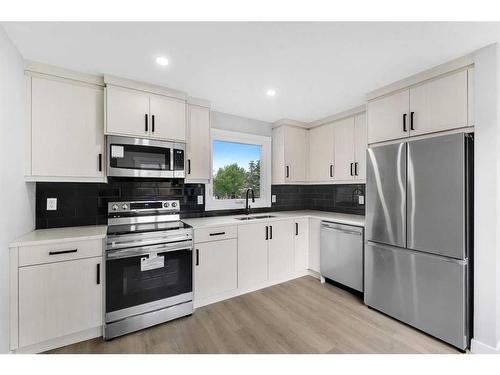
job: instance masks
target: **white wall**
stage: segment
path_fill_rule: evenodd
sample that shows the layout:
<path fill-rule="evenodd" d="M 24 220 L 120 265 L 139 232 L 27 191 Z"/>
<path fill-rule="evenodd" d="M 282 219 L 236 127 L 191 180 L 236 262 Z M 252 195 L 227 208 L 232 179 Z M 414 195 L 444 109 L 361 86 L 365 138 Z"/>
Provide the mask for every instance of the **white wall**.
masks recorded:
<path fill-rule="evenodd" d="M 0 222 L 0 353 L 9 352 L 9 260 L 8 245 L 12 240 L 20 235 L 33 229 L 34 223 L 34 184 L 25 184 L 24 179 L 24 130 L 25 92 L 23 66 L 22 58 L 7 36 L 0 25 L 0 162 L 0 205 L 1 209 Z"/>
<path fill-rule="evenodd" d="M 475 72 L 475 172 L 474 247 L 474 331 L 471 351 L 480 353 L 500 352 L 500 202 L 500 125 L 499 120 L 500 102 L 500 50 L 497 44 L 493 44 L 479 50 L 474 54 Z"/>
<path fill-rule="evenodd" d="M 211 111 L 211 127 L 224 130 L 237 131 L 253 134 L 267 136 L 272 136 L 272 128 L 271 123 L 261 121 L 237 116 L 219 112 Z"/>

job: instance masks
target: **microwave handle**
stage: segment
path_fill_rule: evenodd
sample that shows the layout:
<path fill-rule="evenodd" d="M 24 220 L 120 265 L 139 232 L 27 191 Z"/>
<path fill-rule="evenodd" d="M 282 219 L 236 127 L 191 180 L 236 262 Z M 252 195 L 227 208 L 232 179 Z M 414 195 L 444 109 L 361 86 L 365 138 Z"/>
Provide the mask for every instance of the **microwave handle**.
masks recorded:
<path fill-rule="evenodd" d="M 170 150 L 170 171 L 174 171 L 174 147 L 171 147 Z"/>

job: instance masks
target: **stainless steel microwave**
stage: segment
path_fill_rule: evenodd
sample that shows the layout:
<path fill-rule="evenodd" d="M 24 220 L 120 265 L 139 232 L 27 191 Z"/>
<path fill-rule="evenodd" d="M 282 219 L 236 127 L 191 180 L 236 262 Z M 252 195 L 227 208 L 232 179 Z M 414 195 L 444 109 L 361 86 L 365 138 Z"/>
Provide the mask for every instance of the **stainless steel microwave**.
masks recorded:
<path fill-rule="evenodd" d="M 107 136 L 107 176 L 132 177 L 173 178 L 185 178 L 185 144 L 173 142 L 118 136 Z"/>

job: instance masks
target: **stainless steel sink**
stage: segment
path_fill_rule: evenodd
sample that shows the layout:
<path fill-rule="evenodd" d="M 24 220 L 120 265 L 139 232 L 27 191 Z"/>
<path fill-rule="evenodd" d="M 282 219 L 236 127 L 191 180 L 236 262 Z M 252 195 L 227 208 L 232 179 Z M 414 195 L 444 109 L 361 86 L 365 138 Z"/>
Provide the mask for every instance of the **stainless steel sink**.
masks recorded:
<path fill-rule="evenodd" d="M 243 221 L 250 220 L 259 219 L 272 218 L 276 216 L 270 215 L 259 215 L 257 216 L 249 216 L 234 218 L 237 220 Z"/>

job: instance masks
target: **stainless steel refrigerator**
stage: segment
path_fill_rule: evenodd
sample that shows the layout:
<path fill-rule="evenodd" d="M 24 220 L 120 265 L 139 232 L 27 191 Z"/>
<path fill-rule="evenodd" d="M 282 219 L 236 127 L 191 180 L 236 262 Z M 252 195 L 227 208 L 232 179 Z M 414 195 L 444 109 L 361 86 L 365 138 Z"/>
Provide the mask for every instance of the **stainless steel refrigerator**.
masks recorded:
<path fill-rule="evenodd" d="M 368 148 L 367 156 L 366 209 L 365 288 L 365 304 L 430 334 L 462 350 L 468 348 L 471 329 L 470 321 L 472 240 L 473 135 L 461 133 Z"/>

